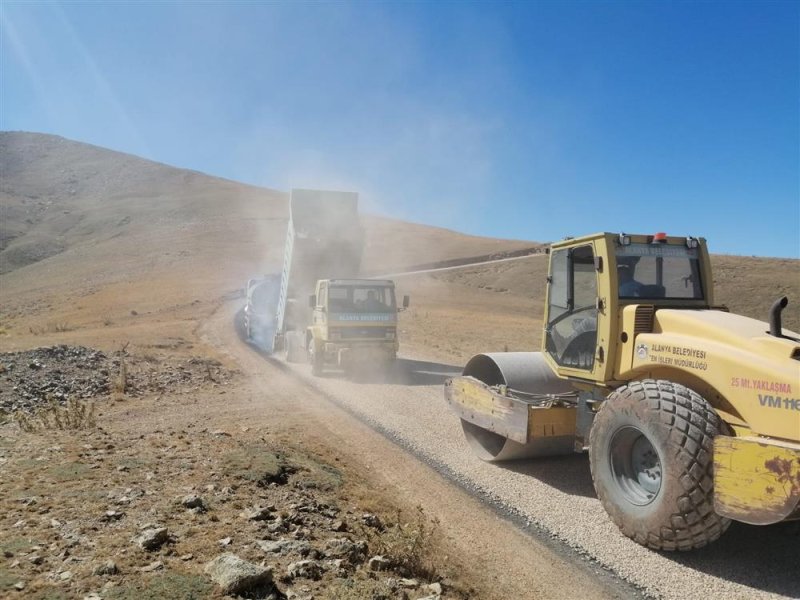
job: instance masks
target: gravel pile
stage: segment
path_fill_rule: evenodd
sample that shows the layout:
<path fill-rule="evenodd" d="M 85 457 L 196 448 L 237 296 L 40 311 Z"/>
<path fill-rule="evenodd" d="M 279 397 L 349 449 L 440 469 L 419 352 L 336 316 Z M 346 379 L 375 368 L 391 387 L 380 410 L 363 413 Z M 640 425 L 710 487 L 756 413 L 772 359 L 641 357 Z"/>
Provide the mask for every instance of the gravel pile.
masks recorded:
<path fill-rule="evenodd" d="M 195 387 L 206 383 L 225 384 L 233 374 L 229 370 L 223 369 L 218 361 L 202 358 L 192 358 L 184 362 L 158 360 L 148 357 L 131 356 L 122 350 L 111 355 L 96 349 L 80 346 L 59 345 L 25 351 L 0 354 L 0 411 L 9 412 L 20 410 L 30 412 L 53 400 L 63 404 L 70 398 L 88 399 L 107 396 L 120 387 L 120 374 L 124 362 L 126 375 L 124 394 L 135 397 L 150 393 L 157 393 Z"/>

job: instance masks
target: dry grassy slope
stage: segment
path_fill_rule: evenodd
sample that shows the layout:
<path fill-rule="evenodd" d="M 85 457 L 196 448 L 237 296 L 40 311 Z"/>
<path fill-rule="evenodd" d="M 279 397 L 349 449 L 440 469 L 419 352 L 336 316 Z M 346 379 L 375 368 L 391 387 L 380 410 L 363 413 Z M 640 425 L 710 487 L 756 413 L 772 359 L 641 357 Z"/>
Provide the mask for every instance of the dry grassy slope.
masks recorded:
<path fill-rule="evenodd" d="M 172 346 L 188 339 L 197 319 L 212 310 L 220 297 L 240 289 L 248 277 L 280 267 L 288 212 L 287 195 L 148 161 L 140 158 L 45 134 L 2 132 L 0 138 L 0 327 L 9 335 L 0 336 L 0 344 L 18 348 L 29 343 L 17 338 L 37 333 L 37 344 L 65 339 L 113 345 L 129 340 Z M 407 265 L 515 249 L 531 244 L 466 236 L 451 231 L 377 217 L 365 217 L 367 248 L 364 269 L 396 269 Z"/>
<path fill-rule="evenodd" d="M 400 292 L 414 295 L 414 307 L 403 317 L 409 344 L 423 348 L 432 348 L 438 357 L 463 362 L 478 351 L 531 350 L 540 348 L 547 268 L 547 257 L 537 256 L 524 260 L 400 279 Z M 716 303 L 727 305 L 732 312 L 767 321 L 770 305 L 780 296 L 787 295 L 791 302 L 783 314 L 783 326 L 800 333 L 800 261 L 791 259 L 762 258 L 724 255 L 712 255 Z"/>
<path fill-rule="evenodd" d="M 362 218 L 366 231 L 366 244 L 364 261 L 362 265 L 364 272 L 373 273 L 380 270 L 384 272 L 397 272 L 406 267 L 412 267 L 455 258 L 484 256 L 503 251 L 510 251 L 538 246 L 536 242 L 487 238 L 467 235 L 454 231 L 370 215 L 366 215 Z"/>

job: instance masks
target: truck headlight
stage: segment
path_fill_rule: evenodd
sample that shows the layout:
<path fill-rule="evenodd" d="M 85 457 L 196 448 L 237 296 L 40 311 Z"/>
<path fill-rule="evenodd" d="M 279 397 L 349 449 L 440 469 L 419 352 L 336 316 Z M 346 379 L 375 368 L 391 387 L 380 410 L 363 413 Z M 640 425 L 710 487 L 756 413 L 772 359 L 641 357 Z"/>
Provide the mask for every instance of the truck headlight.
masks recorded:
<path fill-rule="evenodd" d="M 389 330 L 385 332 L 385 338 L 391 340 L 393 340 L 395 337 L 395 333 L 393 330 Z"/>

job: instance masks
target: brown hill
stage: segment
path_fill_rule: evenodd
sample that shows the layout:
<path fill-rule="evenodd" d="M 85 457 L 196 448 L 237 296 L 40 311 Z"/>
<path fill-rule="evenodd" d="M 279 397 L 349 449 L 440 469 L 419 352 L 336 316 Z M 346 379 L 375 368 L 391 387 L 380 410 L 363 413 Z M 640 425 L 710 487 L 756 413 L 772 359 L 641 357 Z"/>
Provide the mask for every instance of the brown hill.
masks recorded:
<path fill-rule="evenodd" d="M 2 278 L 0 326 L 11 333 L 38 332 L 42 337 L 72 329 L 71 338 L 95 335 L 124 337 L 121 329 L 133 327 L 147 337 L 145 323 L 160 322 L 161 339 L 185 339 L 185 328 L 202 314 L 202 305 L 213 306 L 217 300 L 240 289 L 248 277 L 280 268 L 288 211 L 288 194 L 251 186 L 145 160 L 137 157 L 49 135 L 5 131 L 0 134 L 0 274 Z M 398 270 L 405 266 L 518 249 L 533 243 L 473 237 L 447 230 L 368 215 L 364 217 L 367 236 L 365 271 Z"/>

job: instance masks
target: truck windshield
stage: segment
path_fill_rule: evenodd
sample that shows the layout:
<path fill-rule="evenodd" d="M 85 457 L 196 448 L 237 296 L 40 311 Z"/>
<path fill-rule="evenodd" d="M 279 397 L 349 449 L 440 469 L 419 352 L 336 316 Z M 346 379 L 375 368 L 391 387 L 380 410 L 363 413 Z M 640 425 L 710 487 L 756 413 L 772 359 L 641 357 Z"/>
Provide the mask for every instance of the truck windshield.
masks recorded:
<path fill-rule="evenodd" d="M 624 299 L 640 298 L 649 299 L 704 299 L 700 271 L 698 249 L 682 246 L 659 244 L 631 244 L 624 246 L 618 246 L 616 252 L 619 298 Z"/>
<path fill-rule="evenodd" d="M 387 312 L 396 312 L 396 305 L 393 287 L 363 285 L 365 286 L 330 286 L 328 293 L 328 307 L 331 312 L 382 313 Z"/>

